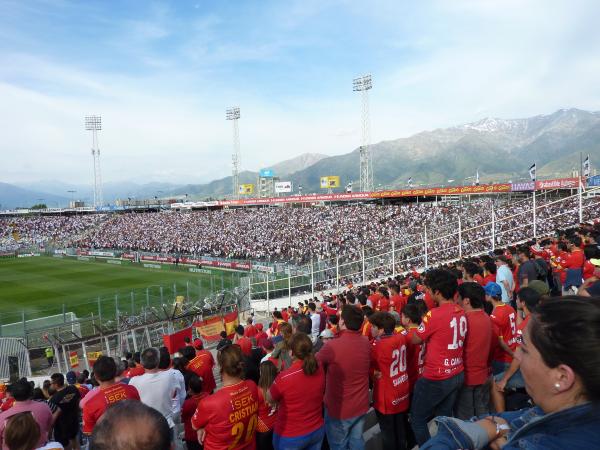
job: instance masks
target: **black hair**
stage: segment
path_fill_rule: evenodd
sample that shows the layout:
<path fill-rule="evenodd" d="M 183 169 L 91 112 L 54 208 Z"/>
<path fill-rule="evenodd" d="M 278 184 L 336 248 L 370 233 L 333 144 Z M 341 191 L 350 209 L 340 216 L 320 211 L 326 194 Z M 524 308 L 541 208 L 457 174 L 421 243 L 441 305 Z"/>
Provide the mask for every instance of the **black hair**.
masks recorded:
<path fill-rule="evenodd" d="M 383 329 L 385 334 L 393 334 L 396 324 L 395 318 L 390 314 L 386 312 L 377 312 L 373 314 L 369 317 L 370 323 L 378 328 Z"/>
<path fill-rule="evenodd" d="M 115 362 L 113 358 L 103 355 L 98 358 L 94 364 L 93 368 L 94 372 L 94 376 L 96 380 L 100 382 L 110 381 L 114 379 L 116 375 L 117 371 L 117 367 Z"/>
<path fill-rule="evenodd" d="M 536 313 L 532 314 L 529 337 L 532 343 L 539 352 L 545 364 L 550 368 L 554 368 L 562 364 L 569 366 L 577 375 L 582 383 L 586 399 L 595 403 L 600 402 L 600 345 L 600 297 L 590 297 L 567 296 L 558 298 L 549 298 L 540 304 Z"/>
<path fill-rule="evenodd" d="M 476 309 L 483 308 L 485 303 L 485 291 L 482 286 L 477 283 L 473 282 L 465 282 L 458 286 L 458 291 L 459 295 L 463 298 L 468 298 L 472 307 Z"/>
<path fill-rule="evenodd" d="M 364 316 L 362 310 L 352 305 L 345 305 L 342 309 L 341 316 L 344 321 L 346 328 L 353 331 L 358 331 L 362 326 L 364 320 Z"/>
<path fill-rule="evenodd" d="M 193 347 L 189 346 L 185 347 L 186 348 L 181 349 L 181 352 L 182 356 L 188 360 L 188 362 L 195 358 L 196 356 L 196 352 Z"/>
<path fill-rule="evenodd" d="M 492 274 L 496 274 L 497 270 L 497 267 L 495 263 L 491 261 L 486 261 L 484 265 L 485 270 L 490 273 Z"/>
<path fill-rule="evenodd" d="M 167 347 L 160 347 L 159 350 L 159 361 L 158 368 L 161 369 L 165 369 L 169 368 L 171 363 L 171 359 L 169 351 Z"/>
<path fill-rule="evenodd" d="M 456 277 L 449 271 L 441 269 L 433 269 L 426 274 L 425 285 L 430 288 L 432 292 L 438 291 L 443 298 L 447 300 L 452 300 L 457 291 L 458 285 Z"/>
<path fill-rule="evenodd" d="M 197 394 L 202 392 L 202 379 L 196 374 L 192 372 L 190 376 L 188 377 L 186 385 L 193 393 Z"/>
<path fill-rule="evenodd" d="M 60 387 L 64 386 L 64 383 L 65 379 L 63 374 L 61 373 L 56 373 L 52 374 L 50 378 L 51 378 L 52 382 L 56 384 Z"/>
<path fill-rule="evenodd" d="M 423 316 L 421 308 L 415 303 L 411 303 L 404 306 L 402 310 L 402 314 L 409 318 L 410 321 L 420 326 L 422 320 L 422 316 Z"/>
<path fill-rule="evenodd" d="M 518 297 L 522 303 L 524 303 L 531 314 L 537 311 L 540 301 L 541 297 L 539 293 L 534 289 L 530 287 L 525 287 L 520 289 L 518 293 Z"/>
<path fill-rule="evenodd" d="M 144 350 L 141 354 L 141 364 L 144 368 L 148 370 L 152 370 L 158 368 L 159 362 L 159 351 L 155 348 L 151 347 Z"/>
<path fill-rule="evenodd" d="M 31 399 L 33 392 L 33 388 L 29 382 L 25 379 L 21 379 L 9 385 L 8 392 L 13 396 L 16 401 L 25 401 Z"/>
<path fill-rule="evenodd" d="M 312 323 L 311 319 L 307 316 L 303 314 L 298 320 L 296 328 L 297 332 L 301 332 L 310 335 L 312 331 Z"/>

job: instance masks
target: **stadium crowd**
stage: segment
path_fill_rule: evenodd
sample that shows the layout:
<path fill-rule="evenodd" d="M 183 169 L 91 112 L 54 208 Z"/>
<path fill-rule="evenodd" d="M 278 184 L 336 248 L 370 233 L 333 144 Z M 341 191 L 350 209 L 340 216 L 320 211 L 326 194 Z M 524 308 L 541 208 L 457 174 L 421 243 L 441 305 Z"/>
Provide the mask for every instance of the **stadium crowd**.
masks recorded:
<path fill-rule="evenodd" d="M 393 238 L 397 250 L 398 272 L 423 265 L 424 229 L 429 229 L 428 242 L 429 263 L 433 264 L 457 258 L 459 254 L 474 254 L 489 250 L 493 238 L 497 247 L 526 239 L 533 234 L 531 200 L 496 203 L 489 198 L 452 206 L 437 206 L 433 204 L 329 206 L 305 208 L 252 208 L 210 211 L 143 213 L 58 217 L 0 218 L 0 239 L 6 245 L 16 230 L 21 243 L 103 249 L 132 250 L 165 254 L 186 254 L 240 259 L 278 261 L 299 264 L 312 260 L 319 261 L 340 257 L 342 261 L 358 260 L 364 247 L 372 254 L 383 248 L 390 249 Z M 537 210 L 537 235 L 576 224 L 579 220 L 577 198 L 540 201 Z M 584 221 L 597 216 L 599 201 L 594 198 L 584 200 Z M 461 252 L 459 252 L 458 228 L 461 232 Z M 492 233 L 492 209 L 496 218 Z"/>
<path fill-rule="evenodd" d="M 79 448 L 82 435 L 88 437 L 90 449 L 201 449 L 364 449 L 363 430 L 366 416 L 372 406 L 381 430 L 381 449 L 466 449 L 475 448 L 510 449 L 594 449 L 600 438 L 600 225 L 582 224 L 579 228 L 558 232 L 550 237 L 499 250 L 492 255 L 468 258 L 421 273 L 415 272 L 367 285 L 349 286 L 343 292 L 312 299 L 273 313 L 270 324 L 257 323 L 252 316 L 230 336 L 223 332 L 214 357 L 200 339 L 190 340 L 172 356 L 166 348 L 150 348 L 122 359 L 100 356 L 93 366 L 93 372 L 54 374 L 38 389 L 24 378 L 1 390 L 0 442 L 4 450 Z M 438 431 L 432 438 L 429 423 L 434 418 Z"/>

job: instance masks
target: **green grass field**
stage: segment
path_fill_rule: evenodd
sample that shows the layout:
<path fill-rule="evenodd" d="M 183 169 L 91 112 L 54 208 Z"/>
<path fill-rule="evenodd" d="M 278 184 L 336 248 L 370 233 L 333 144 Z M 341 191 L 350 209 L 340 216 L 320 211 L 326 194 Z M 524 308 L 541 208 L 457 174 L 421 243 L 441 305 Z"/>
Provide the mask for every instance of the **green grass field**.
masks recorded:
<path fill-rule="evenodd" d="M 239 284 L 238 278 L 244 274 L 210 269 L 212 274 L 202 273 L 194 273 L 183 267 L 178 268 L 162 265 L 160 269 L 145 268 L 140 265 L 123 261 L 120 265 L 110 264 L 105 261 L 83 261 L 72 258 L 55 258 L 42 256 L 37 257 L 10 259 L 0 259 L 0 324 L 12 323 L 22 320 L 22 311 L 26 311 L 26 320 L 39 317 L 62 313 L 64 304 L 67 312 L 73 312 L 80 317 L 98 314 L 98 310 L 107 317 L 117 309 L 133 314 L 147 304 L 155 304 L 160 301 L 162 288 L 162 298 L 170 303 L 176 295 L 188 295 L 192 299 L 204 298 L 214 292 Z"/>

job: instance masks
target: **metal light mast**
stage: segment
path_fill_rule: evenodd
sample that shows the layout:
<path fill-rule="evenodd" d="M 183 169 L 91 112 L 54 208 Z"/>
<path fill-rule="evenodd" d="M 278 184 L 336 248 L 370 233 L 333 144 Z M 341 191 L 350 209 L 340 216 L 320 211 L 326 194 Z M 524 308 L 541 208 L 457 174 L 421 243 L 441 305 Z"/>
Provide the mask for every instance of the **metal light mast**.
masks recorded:
<path fill-rule="evenodd" d="M 101 116 L 92 115 L 92 116 L 85 116 L 85 129 L 92 132 L 92 146 L 91 151 L 93 159 L 94 185 L 94 207 L 98 207 L 103 205 L 103 199 L 102 186 L 100 162 L 100 151 L 98 143 L 98 131 L 102 130 L 101 123 Z"/>
<path fill-rule="evenodd" d="M 240 149 L 239 130 L 238 121 L 240 118 L 240 107 L 233 107 L 226 110 L 226 120 L 231 120 L 233 125 L 233 150 L 232 159 L 233 199 L 240 199 L 239 186 L 239 173 L 241 160 L 240 155 Z"/>
<path fill-rule="evenodd" d="M 360 148 L 360 191 L 367 192 L 373 191 L 374 187 L 373 176 L 372 160 L 370 148 L 370 131 L 369 98 L 368 92 L 372 87 L 372 79 L 370 74 L 368 74 L 353 80 L 353 91 L 361 93 L 362 107 L 362 144 Z"/>

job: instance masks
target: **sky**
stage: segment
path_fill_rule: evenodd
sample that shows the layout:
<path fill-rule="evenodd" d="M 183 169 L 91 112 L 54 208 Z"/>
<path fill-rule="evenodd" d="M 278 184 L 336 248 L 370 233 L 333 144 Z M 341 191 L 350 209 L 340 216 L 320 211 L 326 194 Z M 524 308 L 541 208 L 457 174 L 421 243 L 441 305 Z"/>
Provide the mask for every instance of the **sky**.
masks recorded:
<path fill-rule="evenodd" d="M 84 129 L 84 115 L 101 114 L 103 128 L 99 135 L 103 181 L 202 183 L 231 174 L 232 123 L 225 120 L 225 109 L 233 105 L 241 107 L 240 134 L 242 169 L 257 170 L 308 151 L 333 155 L 350 152 L 361 143 L 361 105 L 359 95 L 352 91 L 352 78 L 371 73 L 374 87 L 370 92 L 371 142 L 400 138 L 422 131 L 476 121 L 485 117 L 518 118 L 551 113 L 560 108 L 600 109 L 599 2 L 595 0 L 450 0 L 444 1 L 374 0 L 367 2 L 337 0 L 235 1 L 200 0 L 163 2 L 139 1 L 0 0 L 0 181 L 13 183 L 52 179 L 77 183 L 92 183 L 91 134 Z"/>

